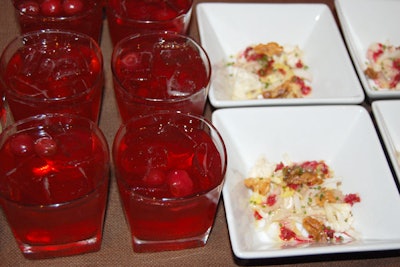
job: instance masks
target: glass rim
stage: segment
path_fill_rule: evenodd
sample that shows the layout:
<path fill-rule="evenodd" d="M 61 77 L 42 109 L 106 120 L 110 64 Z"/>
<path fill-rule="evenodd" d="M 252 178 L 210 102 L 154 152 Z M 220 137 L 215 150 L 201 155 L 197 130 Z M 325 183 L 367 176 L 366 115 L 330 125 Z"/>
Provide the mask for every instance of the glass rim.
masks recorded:
<path fill-rule="evenodd" d="M 89 9 L 85 12 L 74 15 L 68 16 L 47 16 L 39 14 L 35 15 L 31 15 L 21 11 L 16 5 L 16 0 L 12 0 L 15 11 L 21 16 L 27 17 L 31 19 L 37 19 L 46 20 L 46 22 L 61 22 L 69 20 L 77 20 L 89 15 L 90 13 L 94 13 L 98 8 L 101 11 L 102 4 L 97 1 L 93 1 L 94 5 L 93 7 Z"/>
<path fill-rule="evenodd" d="M 90 191 L 85 194 L 78 197 L 70 200 L 57 203 L 47 204 L 29 204 L 19 201 L 11 199 L 5 195 L 0 191 L 0 197 L 8 202 L 12 203 L 15 205 L 27 207 L 32 208 L 56 208 L 66 206 L 80 201 L 96 193 L 103 184 L 108 182 L 109 178 L 108 174 L 110 167 L 110 150 L 106 139 L 104 134 L 96 123 L 89 119 L 85 117 L 74 114 L 66 113 L 45 113 L 31 116 L 17 121 L 7 126 L 0 134 L 0 147 L 2 147 L 7 139 L 6 134 L 15 129 L 15 133 L 19 131 L 18 127 L 31 122 L 38 121 L 45 121 L 50 118 L 58 118 L 61 120 L 63 119 L 78 120 L 81 122 L 88 123 L 90 128 L 100 140 L 105 149 L 104 153 L 106 161 L 103 167 L 106 172 L 96 185 Z M 42 125 L 34 125 L 28 128 L 43 127 L 43 125 L 51 125 L 45 123 Z M 67 125 L 67 123 L 63 123 L 59 121 L 57 125 Z"/>
<path fill-rule="evenodd" d="M 193 194 L 181 197 L 166 197 L 158 198 L 146 195 L 136 192 L 128 185 L 124 179 L 117 175 L 117 169 L 115 177 L 118 182 L 122 182 L 125 188 L 129 188 L 130 193 L 152 202 L 157 202 L 164 201 L 173 202 L 190 201 L 205 195 L 215 190 L 219 187 L 221 187 L 221 191 L 224 183 L 227 167 L 227 151 L 225 143 L 221 135 L 216 127 L 212 123 L 212 122 L 203 116 L 194 114 L 177 111 L 160 110 L 155 112 L 151 114 L 144 115 L 137 117 L 133 117 L 121 124 L 115 135 L 113 144 L 112 145 L 112 154 L 115 167 L 115 160 L 117 152 L 117 146 L 119 143 L 116 139 L 121 139 L 124 135 L 124 131 L 132 124 L 136 121 L 143 120 L 153 117 L 158 116 L 164 116 L 177 115 L 173 118 L 183 118 L 185 117 L 189 119 L 196 120 L 199 122 L 205 123 L 213 132 L 214 139 L 216 138 L 220 143 L 222 150 L 220 154 L 221 158 L 221 182 L 212 187 Z"/>
<path fill-rule="evenodd" d="M 203 88 L 201 88 L 191 94 L 172 98 L 165 99 L 159 98 L 143 97 L 129 94 L 121 80 L 116 73 L 115 62 L 118 57 L 117 51 L 120 47 L 126 43 L 135 39 L 142 38 L 148 36 L 156 36 L 160 35 L 168 37 L 170 36 L 172 37 L 174 36 L 190 42 L 191 45 L 198 49 L 202 59 L 204 54 L 205 61 L 203 60 L 206 69 L 207 75 L 207 82 L 204 87 L 207 91 L 210 86 L 212 74 L 212 68 L 210 60 L 208 55 L 205 49 L 191 37 L 183 34 L 171 31 L 152 31 L 145 33 L 138 33 L 127 36 L 122 39 L 114 46 L 113 51 L 111 57 L 111 69 L 113 78 L 118 84 L 120 88 L 122 88 L 124 95 L 128 95 L 130 99 L 138 99 L 142 101 L 157 103 L 177 103 L 182 102 L 194 96 L 195 95 L 200 94 Z"/>
<path fill-rule="evenodd" d="M 185 9 L 182 13 L 173 18 L 165 20 L 146 20 L 136 19 L 125 16 L 120 16 L 112 7 L 111 9 L 109 4 L 106 8 L 107 10 L 107 14 L 112 14 L 113 17 L 121 19 L 128 22 L 129 23 L 151 24 L 168 24 L 180 18 L 188 15 L 192 12 L 193 8 L 193 0 L 189 0 L 190 2 L 189 8 Z"/>
<path fill-rule="evenodd" d="M 17 36 L 12 39 L 8 43 L 2 52 L 0 56 L 0 79 L 3 84 L 4 88 L 3 90 L 6 94 L 10 94 L 14 96 L 19 99 L 25 99 L 31 102 L 41 103 L 46 102 L 50 103 L 57 102 L 61 100 L 65 100 L 72 101 L 82 96 L 87 94 L 100 85 L 104 84 L 104 60 L 103 56 L 102 51 L 98 43 L 90 36 L 84 33 L 79 32 L 71 30 L 53 29 L 43 29 L 41 30 L 31 31 Z M 2 64 L 6 55 L 8 51 L 14 44 L 19 43 L 24 45 L 27 40 L 31 39 L 32 36 L 47 36 L 45 35 L 55 36 L 59 35 L 66 36 L 70 36 L 71 34 L 71 39 L 76 40 L 77 38 L 89 41 L 91 45 L 91 50 L 94 50 L 99 60 L 101 68 L 98 76 L 92 86 L 83 91 L 73 95 L 69 96 L 62 97 L 42 98 L 33 97 L 32 95 L 22 95 L 17 91 L 13 89 L 15 88 L 10 88 L 4 79 L 3 76 L 7 67 L 8 63 Z"/>

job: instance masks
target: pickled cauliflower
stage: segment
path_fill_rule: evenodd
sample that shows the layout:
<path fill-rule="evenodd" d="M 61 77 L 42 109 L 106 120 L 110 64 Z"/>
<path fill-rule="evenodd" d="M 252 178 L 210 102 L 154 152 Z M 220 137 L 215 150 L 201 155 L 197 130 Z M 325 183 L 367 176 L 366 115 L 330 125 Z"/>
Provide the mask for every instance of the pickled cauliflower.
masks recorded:
<path fill-rule="evenodd" d="M 352 206 L 360 201 L 358 194 L 344 194 L 340 189 L 341 181 L 333 177 L 333 172 L 324 161 L 307 161 L 299 163 L 280 164 L 272 164 L 262 157 L 250 172 L 249 178 L 244 179 L 244 184 L 250 191 L 249 204 L 252 210 L 257 230 L 261 231 L 271 239 L 277 242 L 293 243 L 312 242 L 335 243 L 353 239 L 355 232 L 352 227 L 353 219 Z"/>

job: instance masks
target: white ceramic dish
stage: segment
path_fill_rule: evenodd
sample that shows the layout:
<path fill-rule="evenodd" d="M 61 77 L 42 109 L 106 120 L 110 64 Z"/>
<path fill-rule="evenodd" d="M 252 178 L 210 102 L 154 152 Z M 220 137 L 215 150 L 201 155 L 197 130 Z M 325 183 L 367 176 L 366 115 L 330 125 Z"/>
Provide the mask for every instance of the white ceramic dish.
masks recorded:
<path fill-rule="evenodd" d="M 330 104 L 336 104 L 340 103 L 347 104 L 361 103 L 364 99 L 364 93 L 335 21 L 329 8 L 322 4 L 258 4 L 238 3 L 234 4 L 224 3 L 199 3 L 196 8 L 201 43 L 209 55 L 212 65 L 216 65 L 250 45 L 260 43 L 277 42 L 282 45 L 298 45 L 305 53 L 304 58 L 305 64 L 309 66 L 313 79 L 311 86 L 313 90 L 311 95 L 305 98 L 295 99 L 231 100 L 229 95 L 220 96 L 221 92 L 211 84 L 209 95 L 210 102 L 215 107 L 226 107 L 272 105 Z"/>
<path fill-rule="evenodd" d="M 400 224 L 400 197 L 392 174 L 370 116 L 363 107 L 350 105 L 326 105 L 322 106 L 252 107 L 217 109 L 212 116 L 212 121 L 219 130 L 227 146 L 228 160 L 226 179 L 223 190 L 223 197 L 231 243 L 234 254 L 241 259 L 270 258 L 352 252 L 400 249 L 400 232 L 395 230 Z M 336 177 L 342 178 L 342 192 L 347 193 L 359 193 L 362 201 L 353 207 L 354 227 L 360 234 L 359 239 L 350 243 L 337 245 L 317 244 L 299 247 L 283 248 L 277 243 L 265 243 L 255 232 L 252 213 L 248 205 L 248 189 L 242 184 L 247 174 L 260 156 L 264 156 L 271 162 L 276 163 L 282 161 L 286 154 L 294 162 L 309 160 L 325 160 L 334 171 Z"/>
<path fill-rule="evenodd" d="M 368 97 L 372 99 L 395 98 L 400 98 L 400 91 L 386 90 L 374 90 L 372 81 L 368 80 L 364 73 L 367 59 L 366 56 L 368 48 L 372 43 L 376 42 L 389 43 L 396 46 L 400 46 L 400 37 L 399 32 L 400 18 L 399 14 L 400 6 L 400 1 L 394 0 L 335 0 L 335 5 L 339 19 L 347 45 L 362 84 Z"/>
<path fill-rule="evenodd" d="M 399 121 L 400 107 L 400 100 L 380 100 L 372 102 L 372 107 L 373 113 L 386 148 L 386 150 L 389 156 L 394 170 L 400 183 L 400 125 Z"/>

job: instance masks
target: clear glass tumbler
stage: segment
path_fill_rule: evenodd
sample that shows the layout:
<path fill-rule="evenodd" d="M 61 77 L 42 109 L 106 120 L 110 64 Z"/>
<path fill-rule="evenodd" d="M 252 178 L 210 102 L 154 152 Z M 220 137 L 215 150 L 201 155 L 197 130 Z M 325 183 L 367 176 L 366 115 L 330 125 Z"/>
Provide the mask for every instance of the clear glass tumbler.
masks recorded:
<path fill-rule="evenodd" d="M 3 52 L 0 59 L 0 81 L 6 97 L 14 121 L 35 115 L 47 113 L 72 113 L 86 117 L 97 123 L 99 118 L 104 83 L 103 58 L 101 50 L 97 43 L 90 37 L 80 33 L 55 30 L 46 30 L 42 31 L 30 32 L 17 37 L 10 42 Z"/>
<path fill-rule="evenodd" d="M 190 22 L 193 2 L 190 0 L 107 0 L 107 9 L 106 7 L 109 29 L 111 38 L 114 45 L 124 38 L 131 35 L 141 33 L 148 33 L 152 31 L 171 31 L 183 34 L 186 33 Z"/>
<path fill-rule="evenodd" d="M 56 29 L 80 32 L 91 36 L 96 42 L 100 42 L 103 22 L 103 9 L 104 5 L 102 0 L 19 0 L 13 0 L 17 21 L 19 22 L 20 30 L 22 34 L 33 31 L 48 29 Z"/>
<path fill-rule="evenodd" d="M 224 143 L 215 127 L 208 121 L 204 117 L 177 112 L 163 111 L 146 116 L 131 119 L 119 129 L 113 144 L 113 156 L 118 186 L 124 209 L 126 219 L 130 227 L 134 252 L 148 252 L 183 249 L 204 246 L 211 231 L 220 197 L 225 174 L 227 157 Z"/>
<path fill-rule="evenodd" d="M 101 246 L 104 217 L 105 213 L 109 179 L 109 149 L 103 134 L 94 122 L 88 119 L 69 114 L 44 114 L 31 117 L 14 123 L 6 128 L 0 137 L 0 203 L 6 218 L 21 251 L 26 258 L 36 259 L 65 256 L 97 251 Z"/>
<path fill-rule="evenodd" d="M 114 47 L 111 64 L 114 88 L 119 110 L 123 121 L 127 121 L 129 118 L 149 114 L 158 110 L 172 110 L 201 115 L 203 114 L 209 88 L 211 75 L 211 65 L 207 54 L 202 47 L 189 37 L 172 32 L 155 32 L 151 33 L 135 35 L 125 38 Z"/>

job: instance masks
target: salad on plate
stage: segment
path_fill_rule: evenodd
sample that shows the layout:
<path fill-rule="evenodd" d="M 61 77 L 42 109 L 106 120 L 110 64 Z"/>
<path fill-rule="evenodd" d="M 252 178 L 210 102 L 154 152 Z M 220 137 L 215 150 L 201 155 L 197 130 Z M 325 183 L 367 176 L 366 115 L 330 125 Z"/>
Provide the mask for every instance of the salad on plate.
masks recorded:
<path fill-rule="evenodd" d="M 311 86 L 312 76 L 307 65 L 304 61 L 303 52 L 298 46 L 287 45 L 283 46 L 275 42 L 271 42 L 248 46 L 235 56 L 231 56 L 230 60 L 217 65 L 215 79 L 214 83 L 219 90 L 229 91 L 232 100 L 264 99 L 283 98 L 301 98 L 310 95 L 312 90 Z"/>
<path fill-rule="evenodd" d="M 323 161 L 307 161 L 295 163 L 291 162 L 287 164 L 282 163 L 274 164 L 268 162 L 265 158 L 261 158 L 250 172 L 249 177 L 244 180 L 244 185 L 249 189 L 249 205 L 252 210 L 256 229 L 262 237 L 270 241 L 295 244 L 315 242 L 322 243 L 339 243 L 354 240 L 357 235 L 352 225 L 354 220 L 352 206 L 361 201 L 360 195 L 354 193 L 344 194 L 341 189 L 341 180 L 335 177 L 332 169 Z"/>

